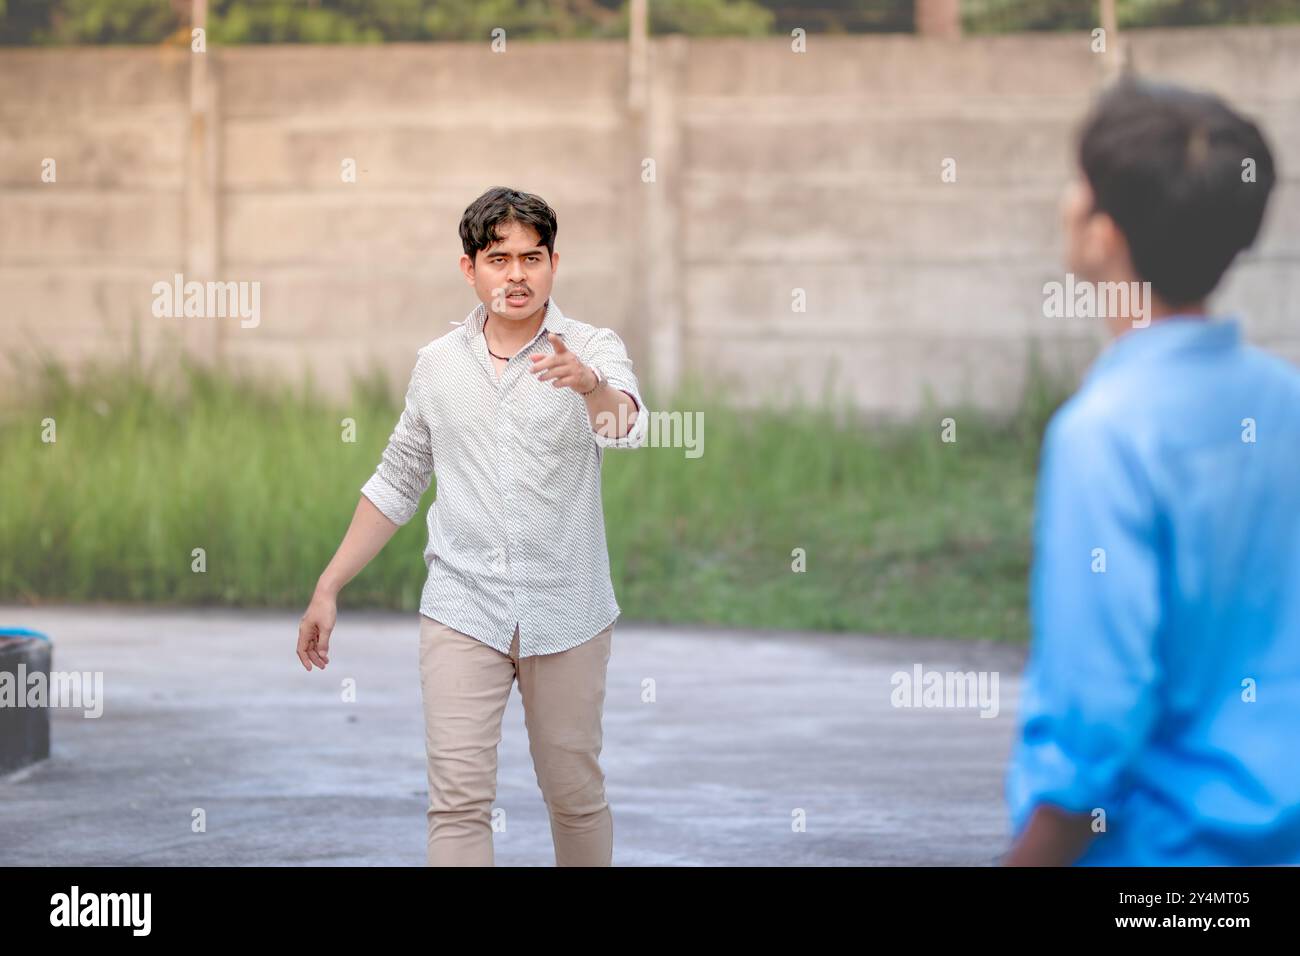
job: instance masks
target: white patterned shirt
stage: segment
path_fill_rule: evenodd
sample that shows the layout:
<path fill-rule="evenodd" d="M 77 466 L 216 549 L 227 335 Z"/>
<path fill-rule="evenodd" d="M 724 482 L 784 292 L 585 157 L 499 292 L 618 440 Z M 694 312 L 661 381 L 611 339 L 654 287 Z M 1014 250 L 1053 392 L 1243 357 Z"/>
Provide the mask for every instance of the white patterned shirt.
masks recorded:
<path fill-rule="evenodd" d="M 428 510 L 427 578 L 422 594 L 420 612 L 507 654 L 518 624 L 520 657 L 560 652 L 594 638 L 620 615 L 610 578 L 601 496 L 601 462 L 606 447 L 639 447 L 645 443 L 648 416 L 625 345 L 615 332 L 567 318 L 549 298 L 542 325 L 534 339 L 512 356 L 497 380 L 482 332 L 488 313 L 480 303 L 457 328 L 420 348 L 402 412 L 376 470 L 360 491 L 388 518 L 401 526 L 412 518 L 434 475 L 437 497 Z M 584 399 L 570 388 L 558 388 L 533 376 L 529 355 L 555 352 L 545 333 L 556 331 L 584 364 L 600 370 L 610 386 L 629 393 L 639 409 L 630 432 L 620 439 L 601 436 L 592 428 Z"/>

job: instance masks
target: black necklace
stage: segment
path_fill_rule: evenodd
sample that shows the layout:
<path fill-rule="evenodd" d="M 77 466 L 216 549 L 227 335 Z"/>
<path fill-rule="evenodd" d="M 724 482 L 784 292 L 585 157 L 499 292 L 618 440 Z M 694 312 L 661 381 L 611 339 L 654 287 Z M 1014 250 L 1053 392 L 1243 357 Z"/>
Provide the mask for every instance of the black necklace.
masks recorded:
<path fill-rule="evenodd" d="M 486 345 L 487 349 L 490 355 L 498 359 L 509 361 L 510 357 L 499 355 L 492 351 L 490 345 Z M 487 319 L 485 319 L 483 335 L 484 335 L 485 345 L 487 344 L 486 329 Z"/>

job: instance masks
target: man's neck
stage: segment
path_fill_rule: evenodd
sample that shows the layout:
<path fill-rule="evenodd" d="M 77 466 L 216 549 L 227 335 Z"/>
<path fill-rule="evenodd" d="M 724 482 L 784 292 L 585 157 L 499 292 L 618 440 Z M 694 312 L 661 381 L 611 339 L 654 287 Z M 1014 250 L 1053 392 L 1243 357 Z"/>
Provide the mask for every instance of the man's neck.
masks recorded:
<path fill-rule="evenodd" d="M 489 306 L 483 332 L 491 351 L 508 356 L 512 355 L 523 347 L 535 337 L 545 318 L 546 305 L 544 305 L 531 316 L 522 320 L 508 320 L 492 312 Z"/>

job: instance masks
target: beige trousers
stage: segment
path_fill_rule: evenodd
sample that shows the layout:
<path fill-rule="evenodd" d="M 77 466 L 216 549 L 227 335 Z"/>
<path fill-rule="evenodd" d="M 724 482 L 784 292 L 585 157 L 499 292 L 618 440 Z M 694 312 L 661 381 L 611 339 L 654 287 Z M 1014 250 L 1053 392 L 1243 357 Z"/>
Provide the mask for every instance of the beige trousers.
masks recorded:
<path fill-rule="evenodd" d="M 598 759 L 602 744 L 601 722 L 614 623 L 586 642 L 563 652 L 518 658 L 518 627 L 508 655 L 421 614 L 419 662 L 426 731 L 429 800 L 427 862 L 431 866 L 493 866 L 492 809 L 497 783 L 497 752 L 505 709 L 514 680 L 518 680 L 534 769 L 550 818 L 557 866 L 611 866 L 613 825 Z"/>

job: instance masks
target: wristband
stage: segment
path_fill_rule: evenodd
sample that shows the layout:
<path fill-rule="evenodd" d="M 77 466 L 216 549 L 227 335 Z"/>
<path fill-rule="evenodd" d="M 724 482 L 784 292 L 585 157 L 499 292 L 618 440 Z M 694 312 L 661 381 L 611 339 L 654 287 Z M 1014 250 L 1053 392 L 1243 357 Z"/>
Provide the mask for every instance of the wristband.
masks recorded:
<path fill-rule="evenodd" d="M 594 367 L 590 367 L 595 377 L 596 381 L 592 388 L 589 391 L 578 393 L 585 397 L 591 394 L 603 384 L 605 383 L 605 378 L 599 369 Z"/>

